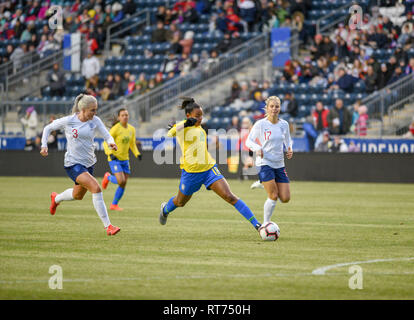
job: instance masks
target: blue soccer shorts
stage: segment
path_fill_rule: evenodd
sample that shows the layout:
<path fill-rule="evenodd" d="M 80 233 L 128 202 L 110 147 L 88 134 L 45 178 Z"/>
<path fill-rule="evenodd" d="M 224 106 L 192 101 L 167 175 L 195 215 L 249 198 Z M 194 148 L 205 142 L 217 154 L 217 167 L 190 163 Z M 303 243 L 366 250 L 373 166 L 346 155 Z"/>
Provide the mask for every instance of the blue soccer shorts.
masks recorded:
<path fill-rule="evenodd" d="M 224 177 L 220 172 L 216 164 L 212 168 L 204 172 L 192 173 L 186 172 L 183 168 L 182 171 L 179 189 L 184 195 L 191 195 L 199 190 L 204 183 L 207 190 L 209 190 L 209 188 L 214 182 L 224 178 Z"/>
<path fill-rule="evenodd" d="M 260 167 L 260 169 L 259 174 L 258 172 L 260 182 L 264 182 L 272 180 L 274 180 L 279 183 L 290 183 L 285 167 L 275 169 L 267 165 L 265 165 Z"/>
<path fill-rule="evenodd" d="M 129 160 L 123 160 L 125 161 L 119 160 L 111 160 L 113 161 L 109 161 L 109 165 L 113 174 L 121 172 L 123 172 L 127 174 L 131 174 Z"/>
<path fill-rule="evenodd" d="M 88 168 L 80 164 L 75 164 L 75 165 L 67 167 L 64 167 L 66 171 L 68 176 L 74 181 L 76 185 L 80 185 L 76 182 L 77 177 L 84 172 L 89 172 L 93 177 L 93 173 L 94 167 L 92 166 Z"/>

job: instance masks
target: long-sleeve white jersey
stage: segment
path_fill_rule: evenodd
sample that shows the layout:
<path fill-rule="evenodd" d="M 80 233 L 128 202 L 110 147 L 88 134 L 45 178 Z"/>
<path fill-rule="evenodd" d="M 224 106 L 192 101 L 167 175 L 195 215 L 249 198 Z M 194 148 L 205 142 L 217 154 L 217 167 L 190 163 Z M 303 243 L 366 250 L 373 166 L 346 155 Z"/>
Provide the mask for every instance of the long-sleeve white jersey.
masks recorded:
<path fill-rule="evenodd" d="M 64 130 L 67 141 L 67 152 L 65 153 L 64 166 L 67 167 L 77 164 L 81 164 L 88 168 L 96 163 L 96 157 L 94 151 L 95 148 L 94 141 L 96 130 L 100 133 L 108 144 L 115 143 L 113 138 L 108 131 L 99 117 L 94 116 L 93 119 L 85 122 L 80 121 L 76 113 L 72 115 L 55 120 L 44 128 L 42 138 L 42 147 L 47 147 L 47 139 L 51 131 L 58 130 Z"/>
<path fill-rule="evenodd" d="M 290 134 L 289 125 L 287 121 L 281 119 L 275 124 L 271 123 L 266 117 L 256 122 L 253 126 L 246 141 L 246 146 L 250 149 L 255 152 L 263 149 L 263 159 L 259 156 L 256 157 L 256 166 L 262 166 L 267 165 L 275 169 L 284 167 L 284 152 L 283 145 L 287 148 L 292 147 L 292 142 Z"/>

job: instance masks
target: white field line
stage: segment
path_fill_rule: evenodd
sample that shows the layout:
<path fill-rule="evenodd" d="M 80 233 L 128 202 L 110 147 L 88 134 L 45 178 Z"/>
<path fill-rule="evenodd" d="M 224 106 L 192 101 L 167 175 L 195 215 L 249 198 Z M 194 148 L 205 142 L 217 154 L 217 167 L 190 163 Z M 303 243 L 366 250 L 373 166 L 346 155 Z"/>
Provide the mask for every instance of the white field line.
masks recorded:
<path fill-rule="evenodd" d="M 245 274 L 223 275 L 218 274 L 214 275 L 185 275 L 181 276 L 179 275 L 171 277 L 142 277 L 120 278 L 85 279 L 62 279 L 63 282 L 72 283 L 100 282 L 115 281 L 125 281 L 129 282 L 138 281 L 145 281 L 168 280 L 168 281 L 175 280 L 212 279 L 225 279 L 232 278 L 236 279 L 247 278 L 254 278 L 261 277 L 259 278 L 280 277 L 296 277 L 324 275 L 327 276 L 348 276 L 348 273 L 317 274 L 307 272 L 309 273 L 277 273 L 273 274 L 269 273 L 265 274 Z M 0 284 L 16 284 L 39 283 L 48 283 L 49 279 L 28 279 L 26 280 L 0 280 Z M 390 276 L 409 275 L 414 275 L 414 272 L 384 272 L 374 273 L 367 273 L 370 275 L 386 275 Z"/>
<path fill-rule="evenodd" d="M 363 261 L 359 261 L 343 263 L 336 264 L 322 267 L 316 269 L 312 271 L 313 276 L 314 275 L 325 275 L 325 272 L 332 269 L 346 266 L 364 264 L 375 263 L 379 262 L 400 261 L 407 261 L 414 260 L 414 256 L 409 258 L 400 258 L 382 259 L 378 259 Z"/>

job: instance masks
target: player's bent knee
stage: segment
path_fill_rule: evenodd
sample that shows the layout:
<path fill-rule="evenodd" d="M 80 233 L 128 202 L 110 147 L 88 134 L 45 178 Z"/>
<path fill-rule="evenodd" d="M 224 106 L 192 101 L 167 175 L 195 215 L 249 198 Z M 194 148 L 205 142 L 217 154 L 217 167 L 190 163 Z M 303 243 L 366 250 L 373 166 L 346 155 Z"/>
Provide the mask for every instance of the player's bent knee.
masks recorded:
<path fill-rule="evenodd" d="M 280 197 L 280 201 L 283 203 L 288 203 L 290 200 L 290 196 L 288 197 Z"/>
<path fill-rule="evenodd" d="M 278 194 L 276 193 L 272 193 L 268 195 L 269 199 L 274 200 L 272 201 L 277 201 L 278 197 Z"/>

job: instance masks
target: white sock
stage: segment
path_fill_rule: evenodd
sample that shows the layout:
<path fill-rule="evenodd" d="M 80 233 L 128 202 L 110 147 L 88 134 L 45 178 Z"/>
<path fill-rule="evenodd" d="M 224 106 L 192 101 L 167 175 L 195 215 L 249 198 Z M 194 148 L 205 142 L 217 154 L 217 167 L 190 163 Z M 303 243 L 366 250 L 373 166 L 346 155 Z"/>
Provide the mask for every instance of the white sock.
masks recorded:
<path fill-rule="evenodd" d="M 62 201 L 70 201 L 74 200 L 73 195 L 73 188 L 70 188 L 59 194 L 55 197 L 55 201 L 56 203 L 60 203 Z"/>
<path fill-rule="evenodd" d="M 265 201 L 264 206 L 264 219 L 263 223 L 269 222 L 273 213 L 277 201 L 276 200 L 272 200 L 269 198 Z"/>
<path fill-rule="evenodd" d="M 102 192 L 98 193 L 93 193 L 92 196 L 93 203 L 94 207 L 103 223 L 105 228 L 106 228 L 111 224 L 109 218 L 107 211 L 107 209 L 104 201 Z"/>

